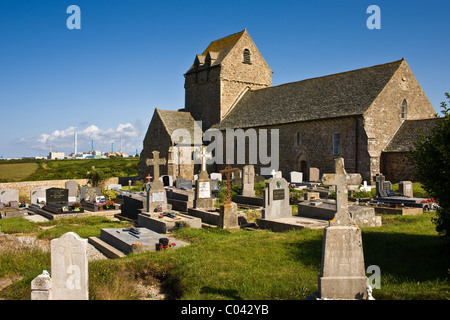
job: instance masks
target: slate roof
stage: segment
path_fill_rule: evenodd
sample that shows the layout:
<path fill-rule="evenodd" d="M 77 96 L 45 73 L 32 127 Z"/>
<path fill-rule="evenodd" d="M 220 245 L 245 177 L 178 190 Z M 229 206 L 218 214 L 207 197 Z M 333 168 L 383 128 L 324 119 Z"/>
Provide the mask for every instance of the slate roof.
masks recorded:
<path fill-rule="evenodd" d="M 389 81 L 400 66 L 403 59 L 397 61 L 356 70 L 285 84 L 257 90 L 248 90 L 221 122 L 213 127 L 220 129 L 243 128 L 272 125 L 302 121 L 315 120 L 347 116 L 362 115 L 367 110 Z"/>
<path fill-rule="evenodd" d="M 211 59 L 215 59 L 210 66 L 220 65 L 222 61 L 229 52 L 246 31 L 246 29 L 239 32 L 216 40 L 211 42 L 201 55 L 196 55 L 203 64 L 209 51 L 211 53 Z M 188 73 L 195 69 L 193 64 L 190 69 L 185 73 Z"/>
<path fill-rule="evenodd" d="M 408 152 L 414 150 L 414 143 L 418 140 L 420 136 L 420 132 L 426 136 L 431 134 L 432 130 L 441 118 L 436 118 L 417 120 L 405 120 L 386 147 L 383 152 Z"/>
<path fill-rule="evenodd" d="M 193 140 L 194 136 L 194 126 L 196 126 L 199 132 L 203 132 L 201 127 L 200 127 L 194 122 L 199 119 L 193 113 L 182 111 L 173 111 L 161 110 L 156 108 L 155 110 L 158 114 L 164 125 L 169 135 L 171 135 L 177 129 L 184 129 L 188 130 Z"/>

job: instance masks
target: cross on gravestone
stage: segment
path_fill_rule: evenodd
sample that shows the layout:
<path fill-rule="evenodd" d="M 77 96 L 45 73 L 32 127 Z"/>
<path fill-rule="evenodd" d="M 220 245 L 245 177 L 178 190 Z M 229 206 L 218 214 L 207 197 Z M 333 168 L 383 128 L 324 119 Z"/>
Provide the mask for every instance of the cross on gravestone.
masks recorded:
<path fill-rule="evenodd" d="M 147 159 L 146 162 L 147 166 L 153 165 L 154 169 L 154 175 L 155 179 L 159 179 L 159 166 L 161 165 L 165 165 L 166 163 L 166 159 L 164 158 L 159 159 L 159 151 L 153 151 L 153 159 Z"/>
<path fill-rule="evenodd" d="M 225 202 L 226 204 L 231 203 L 231 173 L 239 171 L 239 169 L 237 168 L 232 168 L 228 163 L 226 167 L 224 170 L 220 170 L 220 173 L 225 173 L 227 177 L 227 186 L 226 197 Z"/>
<path fill-rule="evenodd" d="M 242 192 L 241 192 L 243 196 L 249 196 L 253 197 L 255 196 L 254 183 L 255 173 L 254 166 L 252 165 L 248 165 L 243 167 L 242 186 Z"/>
<path fill-rule="evenodd" d="M 348 212 L 348 185 L 357 185 L 361 184 L 362 178 L 360 174 L 347 174 L 345 170 L 343 158 L 336 158 L 335 161 L 335 174 L 324 174 L 322 179 L 324 185 L 336 185 L 336 201 L 337 211 L 334 219 L 330 221 L 330 225 L 347 226 L 354 224 Z"/>
<path fill-rule="evenodd" d="M 200 153 L 198 149 L 196 153 L 196 158 L 199 159 L 201 158 L 202 168 L 202 172 L 205 171 L 206 171 L 206 160 L 208 159 L 212 159 L 212 154 L 206 152 L 206 146 L 202 146 L 202 149 Z"/>
<path fill-rule="evenodd" d="M 148 176 L 146 178 L 148 181 L 148 183 L 152 182 L 150 180 L 153 178 L 149 173 Z"/>

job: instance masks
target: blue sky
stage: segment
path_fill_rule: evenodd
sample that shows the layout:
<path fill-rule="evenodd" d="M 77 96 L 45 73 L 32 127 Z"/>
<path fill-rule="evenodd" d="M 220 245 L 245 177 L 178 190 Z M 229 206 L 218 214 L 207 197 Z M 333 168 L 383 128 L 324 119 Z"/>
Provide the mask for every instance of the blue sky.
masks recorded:
<path fill-rule="evenodd" d="M 53 151 L 73 152 L 73 132 L 78 131 L 78 151 L 90 151 L 92 139 L 96 150 L 109 151 L 114 142 L 114 151 L 118 151 L 120 136 L 123 140 L 123 151 L 131 154 L 142 149 L 142 142 L 155 107 L 175 111 L 184 106 L 184 74 L 193 63 L 195 55 L 202 53 L 210 42 L 246 28 L 273 72 L 274 85 L 371 66 L 405 58 L 435 109 L 440 112 L 440 102 L 444 100 L 444 93 L 450 91 L 450 44 L 449 1 L 366 1 L 362 0 L 348 1 L 219 1 L 81 0 L 37 0 L 33 1 L 1 0 L 0 5 L 0 31 L 1 41 L 0 60 L 0 157 L 47 156 L 50 144 Z M 366 25 L 368 6 L 375 4 L 381 8 L 381 30 L 369 30 Z M 65 24 L 70 15 L 66 13 L 67 7 L 73 4 L 81 8 L 81 30 L 69 30 Z"/>

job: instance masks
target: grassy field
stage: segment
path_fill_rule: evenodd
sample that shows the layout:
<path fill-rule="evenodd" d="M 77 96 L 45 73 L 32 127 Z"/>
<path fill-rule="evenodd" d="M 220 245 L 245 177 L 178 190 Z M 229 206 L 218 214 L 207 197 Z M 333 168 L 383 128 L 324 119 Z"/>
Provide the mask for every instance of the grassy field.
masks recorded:
<path fill-rule="evenodd" d="M 137 176 L 137 165 L 140 158 L 126 158 L 114 157 L 116 158 L 102 159 L 76 160 L 16 160 L 0 161 L 0 182 L 31 181 L 69 179 L 83 179 L 87 177 L 87 172 L 93 169 L 92 167 L 103 172 L 106 177 L 116 177 Z"/>
<path fill-rule="evenodd" d="M 38 163 L 15 163 L 7 164 L 0 163 L 0 181 L 21 181 L 27 178 L 34 173 L 35 173 L 39 166 Z"/>
<path fill-rule="evenodd" d="M 161 283 L 169 299 L 230 299 L 234 300 L 247 299 L 275 300 L 298 299 L 303 300 L 317 290 L 317 276 L 320 270 L 323 230 L 305 230 L 282 233 L 275 233 L 264 230 L 258 231 L 242 230 L 231 232 L 215 228 L 211 229 L 181 229 L 172 236 L 190 242 L 189 246 L 163 252 L 150 252 L 130 255 L 122 259 L 90 261 L 89 266 L 90 299 L 143 299 L 136 285 Z M 377 300 L 450 299 L 449 272 L 450 261 L 449 243 L 438 236 L 431 221 L 435 213 L 426 213 L 419 216 L 383 216 L 383 226 L 375 228 L 362 228 L 364 253 L 366 268 L 371 265 L 379 265 L 381 272 L 381 289 L 374 289 L 373 295 Z M 12 252 L 0 252 L 0 280 L 7 277 L 20 279 L 1 291 L 0 299 L 30 299 L 30 281 L 44 269 L 50 269 L 50 254 L 35 250 Z M 122 222 L 111 222 L 103 218 L 91 217 L 90 218 L 61 220 L 42 223 L 33 223 L 20 218 L 0 220 L 0 231 L 7 233 L 33 234 L 47 241 L 68 231 L 75 231 L 83 237 L 98 236 L 101 228 L 127 225 Z"/>

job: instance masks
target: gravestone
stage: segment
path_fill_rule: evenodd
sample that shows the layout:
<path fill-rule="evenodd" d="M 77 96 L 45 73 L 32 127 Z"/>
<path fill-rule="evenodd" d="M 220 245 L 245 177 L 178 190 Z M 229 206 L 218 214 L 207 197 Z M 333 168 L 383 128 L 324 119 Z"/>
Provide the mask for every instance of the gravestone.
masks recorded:
<path fill-rule="evenodd" d="M 295 184 L 298 183 L 302 183 L 303 181 L 303 173 L 301 172 L 293 171 L 291 172 L 290 173 L 290 182 Z"/>
<path fill-rule="evenodd" d="M 262 210 L 262 219 L 274 219 L 288 217 L 292 217 L 292 209 L 289 204 L 289 183 L 283 178 L 272 178 L 267 181 L 266 186 L 263 197 L 264 202 L 264 206 Z"/>
<path fill-rule="evenodd" d="M 182 178 L 176 180 L 176 188 L 186 190 L 192 190 L 193 188 L 193 181 L 191 180 L 180 179 Z"/>
<path fill-rule="evenodd" d="M 366 192 L 370 192 L 372 189 L 373 188 L 367 185 L 367 181 L 363 181 L 363 186 L 360 187 L 360 190 Z"/>
<path fill-rule="evenodd" d="M 122 191 L 122 184 L 108 184 L 106 188 L 108 190 Z"/>
<path fill-rule="evenodd" d="M 88 271 L 87 246 L 88 240 L 80 238 L 75 232 L 68 232 L 59 238 L 51 240 L 51 264 L 52 294 L 53 300 L 88 300 Z"/>
<path fill-rule="evenodd" d="M 78 184 L 76 181 L 72 180 L 65 182 L 65 189 L 69 190 L 68 191 L 68 201 L 71 202 L 75 202 L 77 201 L 78 189 Z"/>
<path fill-rule="evenodd" d="M 14 189 L 3 189 L 1 190 L 0 191 L 0 203 L 7 204 L 12 201 L 14 201 L 18 202 L 19 200 L 19 194 L 18 190 Z"/>
<path fill-rule="evenodd" d="M 165 158 L 159 159 L 159 151 L 153 151 L 153 159 L 147 159 L 147 165 L 153 165 L 154 177 L 153 181 L 146 184 L 147 198 L 147 212 L 153 212 L 159 206 L 164 210 L 168 210 L 166 193 L 163 182 L 159 178 L 159 166 L 167 163 Z"/>
<path fill-rule="evenodd" d="M 272 170 L 271 172 L 272 178 L 282 178 L 282 173 L 283 172 L 279 171 Z"/>
<path fill-rule="evenodd" d="M 320 179 L 320 173 L 319 169 L 314 167 L 310 167 L 309 170 L 309 182 L 318 182 Z"/>
<path fill-rule="evenodd" d="M 374 176 L 373 181 L 376 182 L 376 196 L 379 197 L 388 197 L 393 195 L 392 192 L 392 186 L 391 182 L 385 180 L 385 177 L 381 174 L 376 174 L 378 175 Z"/>
<path fill-rule="evenodd" d="M 211 179 L 211 190 L 213 193 L 218 192 L 220 191 L 219 182 L 219 180 L 215 179 Z"/>
<path fill-rule="evenodd" d="M 367 294 L 366 290 L 367 280 L 365 273 L 364 258 L 362 244 L 361 230 L 355 225 L 348 212 L 348 185 L 359 185 L 363 178 L 358 174 L 347 174 L 345 170 L 343 158 L 335 159 L 335 174 L 324 174 L 322 181 L 324 185 L 336 185 L 336 203 L 337 211 L 334 218 L 330 221 L 330 225 L 324 229 L 321 272 L 319 279 L 319 295 L 321 299 L 365 299 Z"/>
<path fill-rule="evenodd" d="M 46 200 L 46 189 L 52 188 L 50 187 L 45 186 L 41 186 L 30 191 L 30 203 L 33 204 L 37 204 L 42 202 L 42 200 L 45 204 Z"/>
<path fill-rule="evenodd" d="M 57 188 L 48 188 L 50 189 L 46 189 L 46 204 L 49 205 L 55 205 L 57 206 L 62 205 L 66 205 L 68 202 L 69 189 Z"/>
<path fill-rule="evenodd" d="M 255 170 L 253 165 L 247 165 L 243 167 L 242 188 L 242 195 L 245 196 L 255 197 L 254 182 L 255 174 Z"/>
<path fill-rule="evenodd" d="M 411 181 L 400 181 L 399 184 L 399 193 L 403 196 L 409 197 L 413 197 L 413 186 Z"/>
<path fill-rule="evenodd" d="M 206 147 L 202 145 L 202 149 L 201 153 L 197 151 L 196 157 L 201 158 L 202 162 L 202 170 L 199 175 L 196 181 L 196 185 L 194 205 L 195 208 L 210 209 L 214 208 L 211 187 L 211 181 L 206 170 L 206 160 L 211 158 L 212 156 L 206 152 Z"/>
<path fill-rule="evenodd" d="M 212 180 L 217 180 L 222 181 L 222 175 L 223 174 L 214 172 L 210 174 L 211 181 Z"/>
<path fill-rule="evenodd" d="M 220 206 L 220 210 L 219 221 L 218 226 L 223 229 L 239 229 L 238 219 L 237 204 L 231 201 L 231 173 L 236 172 L 239 168 L 233 168 L 228 164 L 225 169 L 220 171 L 221 173 L 225 173 L 227 177 L 227 189 L 225 203 Z"/>
<path fill-rule="evenodd" d="M 85 186 L 80 188 L 80 201 L 94 200 L 96 196 L 100 196 L 101 194 L 101 188 L 95 187 Z"/>

